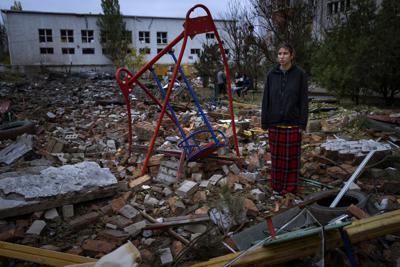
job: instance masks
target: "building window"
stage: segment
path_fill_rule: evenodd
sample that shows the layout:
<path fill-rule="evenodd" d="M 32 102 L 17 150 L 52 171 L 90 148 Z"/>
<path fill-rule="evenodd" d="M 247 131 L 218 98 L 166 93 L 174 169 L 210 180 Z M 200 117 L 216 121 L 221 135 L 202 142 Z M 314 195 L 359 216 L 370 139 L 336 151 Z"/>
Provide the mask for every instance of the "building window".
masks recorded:
<path fill-rule="evenodd" d="M 151 51 L 150 48 L 146 47 L 142 48 L 140 48 L 139 51 L 140 54 L 150 54 Z"/>
<path fill-rule="evenodd" d="M 75 54 L 75 49 L 73 48 L 62 48 L 62 54 Z"/>
<path fill-rule="evenodd" d="M 62 29 L 61 31 L 60 29 L 61 41 L 62 42 L 70 42 L 70 43 L 74 42 L 73 31 L 73 30 Z"/>
<path fill-rule="evenodd" d="M 40 54 L 54 54 L 54 49 L 49 47 L 41 47 L 40 50 Z"/>
<path fill-rule="evenodd" d="M 94 40 L 94 31 L 92 30 L 81 30 L 82 42 L 83 43 L 92 43 Z"/>
<path fill-rule="evenodd" d="M 215 34 L 213 33 L 206 33 L 206 39 L 214 39 L 215 38 Z"/>
<path fill-rule="evenodd" d="M 95 54 L 95 49 L 93 48 L 82 48 L 82 54 Z"/>
<path fill-rule="evenodd" d="M 339 1 L 333 1 L 327 4 L 327 11 L 328 15 L 334 15 L 339 13 L 340 12 L 345 12 L 345 11 L 350 9 L 350 0 L 343 0 Z"/>
<path fill-rule="evenodd" d="M 143 43 L 149 44 L 150 42 L 150 32 L 148 31 L 139 31 L 139 40 L 142 44 Z"/>
<path fill-rule="evenodd" d="M 191 49 L 190 52 L 192 54 L 197 54 L 195 55 L 200 56 L 200 49 L 196 49 L 198 48 L 194 49 Z"/>
<path fill-rule="evenodd" d="M 230 50 L 228 49 L 226 49 L 224 50 L 226 55 L 229 56 Z"/>
<path fill-rule="evenodd" d="M 158 48 L 157 50 L 157 54 L 161 52 L 163 49 L 164 48 Z"/>
<path fill-rule="evenodd" d="M 52 30 L 50 29 L 38 29 L 39 35 L 39 42 L 51 42 L 53 41 L 52 36 Z"/>
<path fill-rule="evenodd" d="M 157 32 L 157 44 L 167 44 L 167 32 Z"/>

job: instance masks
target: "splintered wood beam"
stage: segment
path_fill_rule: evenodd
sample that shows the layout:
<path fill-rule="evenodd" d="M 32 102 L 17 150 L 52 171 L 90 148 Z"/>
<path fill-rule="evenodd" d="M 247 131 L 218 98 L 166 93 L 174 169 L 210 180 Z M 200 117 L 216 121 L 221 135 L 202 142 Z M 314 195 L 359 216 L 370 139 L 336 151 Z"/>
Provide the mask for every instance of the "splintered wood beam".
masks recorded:
<path fill-rule="evenodd" d="M 43 249 L 16 244 L 0 241 L 0 256 L 28 261 L 50 266 L 64 266 L 74 264 L 79 264 L 83 263 L 96 262 L 97 260 L 92 258 L 84 257 L 76 255 L 60 252 Z"/>
<path fill-rule="evenodd" d="M 2 208 L 0 206 L 0 219 L 22 215 L 32 213 L 32 212 L 50 209 L 55 207 L 59 207 L 68 204 L 74 204 L 82 202 L 88 201 L 99 198 L 103 198 L 115 195 L 119 188 L 118 184 L 116 184 L 101 188 L 99 187 L 95 187 L 88 189 L 82 190 L 44 199 L 34 200 L 27 200 L 26 203 L 19 205 L 21 206 Z"/>
<path fill-rule="evenodd" d="M 296 239 L 266 247 L 261 247 L 245 255 L 231 266 L 245 266 L 261 264 L 266 265 L 270 265 L 282 263 L 318 253 L 321 249 L 321 240 L 319 235 L 315 235 Z M 348 234 L 352 243 L 355 243 L 375 238 L 400 231 L 400 210 L 394 211 L 355 221 L 350 225 L 343 228 Z M 192 265 L 192 267 L 215 267 L 223 266 L 239 255 L 241 253 L 234 253 L 210 259 L 210 260 Z M 338 229 L 325 232 L 326 249 L 332 249 L 342 246 L 342 240 Z"/>

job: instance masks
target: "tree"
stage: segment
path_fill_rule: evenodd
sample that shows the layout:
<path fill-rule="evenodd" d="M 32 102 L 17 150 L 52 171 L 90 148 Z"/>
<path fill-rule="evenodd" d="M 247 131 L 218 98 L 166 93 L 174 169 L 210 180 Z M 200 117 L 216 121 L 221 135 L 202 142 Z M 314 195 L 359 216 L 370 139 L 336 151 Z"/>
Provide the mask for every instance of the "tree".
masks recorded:
<path fill-rule="evenodd" d="M 0 24 L 0 62 L 4 62 L 8 55 L 7 50 L 7 36 L 6 29 L 4 25 L 5 24 Z"/>
<path fill-rule="evenodd" d="M 325 38 L 319 45 L 313 57 L 314 64 L 312 70 L 313 77 L 323 86 L 340 97 L 350 96 L 357 105 L 360 97 L 367 92 L 379 93 L 385 98 L 386 104 L 390 104 L 395 94 L 399 89 L 399 64 L 398 60 L 400 52 L 398 48 L 399 38 L 399 19 L 395 10 L 399 7 L 397 2 L 392 0 L 384 0 L 378 15 L 375 0 L 355 0 L 350 12 L 343 23 L 337 22 L 336 26 L 328 32 Z"/>
<path fill-rule="evenodd" d="M 228 6 L 227 11 L 224 16 L 223 28 L 226 34 L 227 41 L 225 44 L 229 49 L 231 58 L 233 63 L 232 70 L 241 74 L 245 74 L 253 80 L 255 85 L 257 83 L 258 77 L 263 74 L 265 68 L 263 68 L 265 62 L 262 50 L 253 42 L 254 36 L 254 26 L 255 22 L 249 9 L 245 7 L 238 1 L 236 0 L 229 3 Z"/>
<path fill-rule="evenodd" d="M 118 0 L 102 0 L 101 3 L 102 9 L 104 14 L 98 19 L 97 24 L 100 29 L 100 41 L 104 50 L 106 56 L 118 67 L 124 65 L 127 52 L 129 52 L 129 45 L 132 41 L 131 32 L 126 31 L 126 25 L 121 14 Z"/>
<path fill-rule="evenodd" d="M 376 92 L 383 96 L 386 105 L 392 105 L 396 94 L 400 93 L 400 46 L 400 2 L 395 0 L 384 0 L 376 17 L 374 32 L 371 39 L 371 45 L 368 45 L 371 49 L 369 56 L 370 56 L 373 63 L 368 66 L 369 70 L 370 84 L 370 91 Z"/>
<path fill-rule="evenodd" d="M 294 1 L 278 0 L 250 0 L 252 7 L 253 16 L 258 22 L 257 26 L 258 30 L 254 32 L 253 43 L 263 51 L 266 59 L 271 63 L 276 63 L 277 46 L 284 41 L 292 44 L 296 52 L 296 60 L 308 71 L 310 67 L 310 55 L 313 44 L 312 37 L 312 26 L 316 8 L 314 1 L 310 1 L 298 0 Z"/>
<path fill-rule="evenodd" d="M 22 11 L 22 6 L 20 2 L 21 1 L 14 1 L 13 5 L 10 7 L 10 10 L 17 11 Z"/>
<path fill-rule="evenodd" d="M 202 79 L 203 83 L 203 87 L 207 87 L 211 78 L 214 83 L 215 82 L 216 76 L 218 70 L 223 68 L 222 61 L 222 56 L 221 58 L 219 47 L 217 43 L 204 43 L 198 61 L 194 62 L 194 66 L 198 74 Z"/>
<path fill-rule="evenodd" d="M 145 51 L 137 51 L 137 49 L 131 49 L 130 53 L 127 54 L 125 60 L 125 66 L 130 70 L 134 72 L 136 71 L 145 64 Z"/>

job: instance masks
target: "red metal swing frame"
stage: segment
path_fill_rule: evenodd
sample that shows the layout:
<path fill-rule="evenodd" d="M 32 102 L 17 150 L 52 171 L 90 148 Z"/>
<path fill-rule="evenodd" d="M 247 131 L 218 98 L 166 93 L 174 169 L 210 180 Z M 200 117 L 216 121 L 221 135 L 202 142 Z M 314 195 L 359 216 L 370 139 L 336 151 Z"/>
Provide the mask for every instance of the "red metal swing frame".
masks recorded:
<path fill-rule="evenodd" d="M 147 154 L 142 169 L 142 176 L 146 173 L 147 168 L 161 124 L 163 118 L 166 112 L 167 106 L 172 90 L 175 81 L 178 73 L 187 43 L 188 37 L 192 39 L 198 34 L 213 32 L 218 42 L 220 52 L 222 56 L 226 78 L 229 103 L 229 110 L 231 118 L 231 122 L 233 133 L 234 145 L 237 156 L 240 157 L 236 131 L 232 100 L 231 82 L 229 68 L 224 48 L 223 47 L 222 42 L 215 25 L 210 12 L 207 7 L 201 4 L 198 4 L 189 9 L 185 18 L 184 29 L 179 35 L 133 76 L 126 68 L 119 68 L 116 73 L 116 79 L 121 89 L 127 105 L 128 121 L 128 130 L 129 152 L 131 152 L 132 142 L 132 132 L 131 109 L 129 94 L 133 89 L 137 85 L 142 88 L 151 99 L 162 108 L 160 116 L 149 146 Z M 151 94 L 147 87 L 138 80 L 141 75 L 152 68 L 155 63 L 164 55 L 168 53 L 174 46 L 183 39 L 183 41 L 178 59 L 175 65 L 165 98 L 162 104 Z M 190 15 L 196 8 L 202 8 L 208 15 L 191 18 Z M 167 113 L 170 119 L 175 122 L 171 115 Z"/>

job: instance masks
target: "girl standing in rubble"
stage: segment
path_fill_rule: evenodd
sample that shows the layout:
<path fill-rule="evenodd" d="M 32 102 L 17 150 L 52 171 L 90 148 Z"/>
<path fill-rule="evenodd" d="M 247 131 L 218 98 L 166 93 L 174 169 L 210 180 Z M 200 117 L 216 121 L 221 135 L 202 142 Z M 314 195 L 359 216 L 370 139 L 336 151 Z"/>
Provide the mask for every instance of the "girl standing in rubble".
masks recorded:
<path fill-rule="evenodd" d="M 278 47 L 278 64 L 269 71 L 265 82 L 262 103 L 262 111 L 261 122 L 263 130 L 268 130 L 269 142 L 272 163 L 271 176 L 271 185 L 273 190 L 283 195 L 289 192 L 296 192 L 300 167 L 301 145 L 301 132 L 306 128 L 308 117 L 308 88 L 307 77 L 304 71 L 293 62 L 294 58 L 294 50 L 292 46 L 288 44 L 283 44 Z"/>

